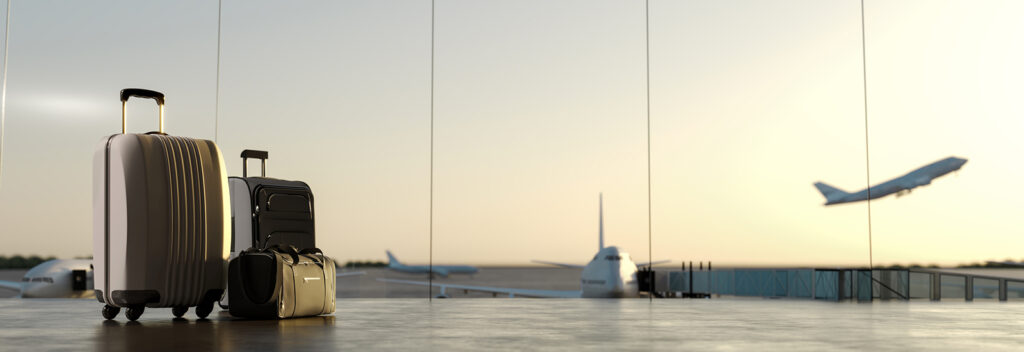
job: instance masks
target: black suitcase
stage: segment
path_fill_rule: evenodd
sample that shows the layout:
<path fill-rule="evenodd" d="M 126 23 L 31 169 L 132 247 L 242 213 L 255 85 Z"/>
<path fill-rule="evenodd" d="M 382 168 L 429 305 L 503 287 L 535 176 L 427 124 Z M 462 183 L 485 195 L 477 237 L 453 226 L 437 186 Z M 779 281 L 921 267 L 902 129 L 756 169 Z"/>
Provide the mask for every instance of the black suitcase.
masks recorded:
<path fill-rule="evenodd" d="M 244 150 L 241 154 L 243 161 L 243 177 L 229 177 L 232 223 L 232 255 L 249 248 L 269 248 L 275 245 L 293 246 L 299 249 L 315 248 L 314 198 L 310 188 L 305 182 L 283 180 L 266 177 L 266 163 L 268 151 Z M 246 163 L 249 158 L 261 159 L 261 177 L 247 177 Z"/>

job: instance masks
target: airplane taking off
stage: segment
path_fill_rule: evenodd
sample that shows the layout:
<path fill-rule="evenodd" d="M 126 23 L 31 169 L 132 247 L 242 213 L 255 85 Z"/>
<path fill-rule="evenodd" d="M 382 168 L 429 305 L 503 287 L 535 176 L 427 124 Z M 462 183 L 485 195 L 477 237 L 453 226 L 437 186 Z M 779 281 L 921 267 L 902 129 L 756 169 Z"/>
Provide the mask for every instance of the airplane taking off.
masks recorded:
<path fill-rule="evenodd" d="M 389 261 L 388 266 L 389 269 L 400 272 L 418 274 L 430 273 L 437 276 L 446 277 L 450 274 L 474 274 L 478 272 L 478 268 L 471 266 L 436 265 L 432 266 L 424 265 L 406 265 L 402 263 L 388 250 L 386 253 Z"/>
<path fill-rule="evenodd" d="M 542 298 L 616 298 L 639 297 L 638 274 L 638 266 L 649 266 L 655 264 L 670 262 L 668 260 L 638 264 L 633 262 L 629 254 L 621 251 L 615 246 L 604 247 L 603 240 L 603 200 L 599 194 L 599 251 L 587 265 L 580 265 L 539 261 L 535 262 L 571 268 L 578 268 L 583 269 L 580 281 L 580 290 L 565 291 L 561 290 L 542 290 L 492 287 L 434 283 L 433 287 L 440 287 L 440 294 L 437 298 L 447 298 L 446 289 L 452 289 L 470 291 L 486 292 L 496 294 L 506 294 L 510 297 L 520 296 Z M 404 284 L 430 286 L 429 282 L 387 279 L 378 279 L 378 281 Z"/>
<path fill-rule="evenodd" d="M 911 192 L 914 188 L 930 184 L 932 180 L 939 177 L 958 170 L 966 163 L 968 159 L 949 157 L 917 169 L 899 177 L 854 193 L 849 193 L 821 182 L 813 183 L 826 199 L 825 206 L 867 200 L 870 193 L 870 199 L 877 199 L 895 193 L 898 197 Z"/>
<path fill-rule="evenodd" d="M 41 263 L 26 272 L 21 282 L 0 281 L 0 287 L 19 291 L 21 298 L 94 298 L 92 261 L 87 259 L 83 260 L 77 259 L 56 259 Z"/>

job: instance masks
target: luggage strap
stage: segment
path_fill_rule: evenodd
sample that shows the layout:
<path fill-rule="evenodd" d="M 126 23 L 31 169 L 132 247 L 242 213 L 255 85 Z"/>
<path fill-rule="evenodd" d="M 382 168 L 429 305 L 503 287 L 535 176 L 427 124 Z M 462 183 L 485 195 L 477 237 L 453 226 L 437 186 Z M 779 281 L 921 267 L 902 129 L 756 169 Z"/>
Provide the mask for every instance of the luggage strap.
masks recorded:
<path fill-rule="evenodd" d="M 300 251 L 295 246 L 291 245 L 284 246 L 280 245 L 274 245 L 267 249 L 269 251 L 288 254 L 293 259 L 293 264 L 297 264 L 301 258 L 299 257 L 304 255 L 311 259 L 315 263 L 322 268 L 326 265 L 326 260 L 322 250 L 318 248 L 307 248 Z"/>
<path fill-rule="evenodd" d="M 279 253 L 284 253 L 289 255 L 292 259 L 292 264 L 295 264 L 299 262 L 299 253 L 295 246 L 289 245 L 285 246 L 279 245 L 273 245 L 266 250 L 269 251 Z"/>
<path fill-rule="evenodd" d="M 326 259 L 321 249 L 313 247 L 315 248 L 307 248 L 300 251 L 299 254 L 304 255 L 308 255 L 316 263 L 322 268 L 326 265 Z"/>

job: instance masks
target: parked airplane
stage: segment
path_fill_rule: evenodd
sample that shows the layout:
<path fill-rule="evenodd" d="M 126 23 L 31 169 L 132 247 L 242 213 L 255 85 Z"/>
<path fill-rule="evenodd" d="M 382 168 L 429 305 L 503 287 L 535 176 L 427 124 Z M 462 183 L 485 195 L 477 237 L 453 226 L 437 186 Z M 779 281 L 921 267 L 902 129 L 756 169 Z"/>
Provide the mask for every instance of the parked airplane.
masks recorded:
<path fill-rule="evenodd" d="M 616 298 L 639 297 L 638 277 L 638 266 L 649 266 L 653 264 L 665 263 L 669 260 L 636 264 L 628 253 L 623 252 L 617 247 L 613 246 L 605 247 L 603 241 L 603 200 L 599 195 L 599 251 L 587 265 L 582 265 L 537 261 L 536 262 L 566 267 L 583 269 L 580 281 L 580 290 L 543 290 L 491 287 L 436 283 L 432 286 L 441 288 L 438 298 L 447 298 L 446 289 L 485 292 L 499 294 L 506 294 L 510 297 L 518 296 L 544 298 Z M 429 282 L 387 279 L 378 279 L 378 281 L 405 284 L 431 286 Z"/>
<path fill-rule="evenodd" d="M 401 263 L 388 249 L 386 253 L 389 261 L 388 268 L 395 271 L 418 274 L 431 273 L 442 277 L 446 277 L 450 274 L 474 274 L 478 272 L 478 268 L 471 266 L 436 265 L 432 266 L 422 265 L 408 265 Z"/>
<path fill-rule="evenodd" d="M 94 298 L 92 261 L 87 259 L 56 259 L 41 263 L 26 272 L 21 282 L 5 281 L 0 281 L 0 287 L 18 291 L 22 298 Z"/>
<path fill-rule="evenodd" d="M 825 205 L 832 205 L 867 200 L 870 193 L 870 199 L 877 199 L 894 193 L 898 196 L 910 193 L 913 188 L 930 184 L 933 179 L 958 170 L 966 163 L 968 159 L 949 157 L 917 169 L 899 177 L 854 193 L 849 193 L 821 182 L 813 183 L 826 199 Z"/>

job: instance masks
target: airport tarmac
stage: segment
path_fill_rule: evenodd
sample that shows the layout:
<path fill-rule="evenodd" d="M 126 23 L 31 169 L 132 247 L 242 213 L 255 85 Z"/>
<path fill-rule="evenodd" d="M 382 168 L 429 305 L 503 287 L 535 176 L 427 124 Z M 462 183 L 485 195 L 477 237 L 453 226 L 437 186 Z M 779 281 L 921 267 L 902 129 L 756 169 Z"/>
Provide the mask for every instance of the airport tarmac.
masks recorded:
<path fill-rule="evenodd" d="M 20 351 L 81 350 L 112 351 L 212 350 L 235 351 L 412 350 L 781 350 L 793 351 L 932 350 L 1018 350 L 1024 347 L 1020 317 L 1024 312 L 1024 304 L 989 302 L 904 302 L 844 303 L 798 300 L 738 299 L 685 300 L 681 299 L 453 299 L 428 301 L 421 299 L 339 299 L 334 316 L 262 321 L 238 320 L 216 310 L 209 320 L 197 320 L 191 311 L 184 319 L 173 320 L 169 309 L 149 308 L 138 322 L 127 322 L 122 315 L 110 322 L 100 318 L 100 304 L 92 300 L 49 299 L 0 299 L 0 350 Z"/>
<path fill-rule="evenodd" d="M 1024 301 L 877 301 L 868 303 L 748 298 L 682 299 L 457 299 L 464 297 L 491 297 L 487 294 L 448 292 L 454 298 L 427 300 L 425 287 L 378 283 L 377 277 L 416 279 L 421 275 L 409 275 L 373 267 L 366 276 L 339 279 L 337 312 L 332 316 L 260 321 L 235 319 L 217 308 L 208 320 L 197 320 L 191 310 L 183 319 L 173 320 L 169 309 L 149 308 L 138 322 L 128 322 L 121 313 L 114 321 L 105 321 L 99 315 L 101 304 L 91 299 L 0 299 L 0 350 L 67 350 L 128 351 L 151 350 L 286 350 L 291 351 L 347 349 L 420 350 L 564 350 L 569 349 L 690 350 L 1016 350 L 1024 348 L 1023 324 L 1017 317 L 1024 313 Z M 574 289 L 579 276 L 578 269 L 530 267 L 508 268 L 489 267 L 474 276 L 440 277 L 439 281 L 515 287 Z M 17 280 L 24 271 L 0 270 L 0 278 Z M 368 296 L 394 299 L 353 298 Z"/>
<path fill-rule="evenodd" d="M 480 267 L 479 273 L 471 275 L 451 275 L 447 277 L 435 277 L 434 282 L 439 283 L 550 290 L 579 290 L 581 269 L 553 267 Z M 409 274 L 397 272 L 383 268 L 357 269 L 368 273 L 362 276 L 338 278 L 337 284 L 337 297 L 342 298 L 423 298 L 428 297 L 426 286 L 420 286 L 380 282 L 377 278 L 383 278 L 422 281 L 428 281 L 427 274 Z M 475 297 L 486 298 L 493 297 L 491 293 L 467 292 L 449 289 L 446 293 L 453 298 Z M 434 295 L 439 293 L 439 289 L 434 289 Z"/>
<path fill-rule="evenodd" d="M 522 267 L 481 267 L 479 273 L 472 275 L 452 275 L 446 278 L 436 277 L 434 282 L 453 284 L 551 290 L 579 290 L 580 269 L 537 266 L 524 266 Z M 426 298 L 428 295 L 426 286 L 419 286 L 380 282 L 378 278 L 427 281 L 426 274 L 409 274 L 397 272 L 383 268 L 357 268 L 355 269 L 343 269 L 339 271 L 365 271 L 367 275 L 338 278 L 336 293 L 338 298 Z M 967 274 L 997 276 L 1024 280 L 1024 269 L 972 268 L 970 269 L 937 269 L 945 272 Z M 450 290 L 446 293 L 453 298 L 489 298 L 494 296 L 489 293 Z M 16 270 L 6 269 L 0 271 L 0 280 L 20 281 L 27 270 L 20 269 Z M 16 297 L 17 293 L 11 290 L 0 289 L 0 298 Z M 676 267 L 663 267 L 656 270 L 680 270 Z M 437 295 L 440 291 L 435 288 L 432 294 Z"/>
<path fill-rule="evenodd" d="M 553 290 L 579 290 L 580 269 L 553 267 L 481 267 L 478 273 L 471 275 L 451 275 L 447 278 L 435 277 L 435 282 L 454 284 Z M 425 274 L 409 274 L 397 272 L 383 268 L 356 268 L 338 270 L 340 271 L 365 271 L 367 275 L 343 277 L 338 278 L 336 292 L 338 298 L 428 298 L 427 287 L 421 286 L 388 283 L 377 281 L 378 278 L 427 281 L 429 277 Z M 20 281 L 27 270 L 0 270 L 0 280 Z M 485 298 L 493 296 L 489 293 L 469 292 L 449 290 L 448 295 L 454 298 L 473 297 Z M 0 289 L 0 298 L 13 297 L 17 295 L 15 291 Z M 434 289 L 434 294 L 438 294 L 438 289 Z"/>

